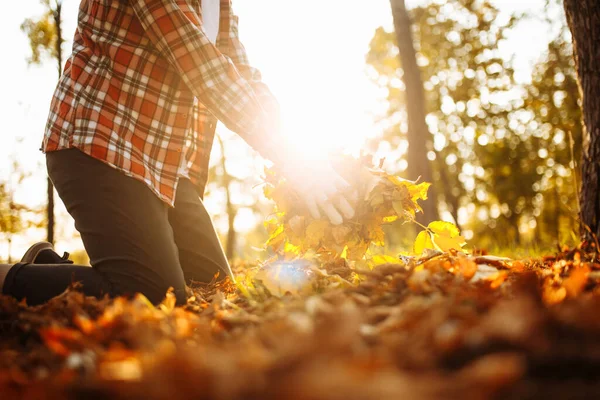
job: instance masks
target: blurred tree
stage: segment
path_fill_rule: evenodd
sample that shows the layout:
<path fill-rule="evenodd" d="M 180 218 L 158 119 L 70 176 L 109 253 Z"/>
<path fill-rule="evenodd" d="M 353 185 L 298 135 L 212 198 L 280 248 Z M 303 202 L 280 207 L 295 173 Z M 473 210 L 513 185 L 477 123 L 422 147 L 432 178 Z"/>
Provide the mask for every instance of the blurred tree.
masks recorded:
<path fill-rule="evenodd" d="M 484 147 L 494 140 L 503 141 L 512 140 L 513 146 L 521 145 L 521 141 L 507 138 L 513 133 L 509 125 L 510 114 L 514 109 L 514 72 L 509 61 L 501 56 L 498 45 L 517 21 L 516 17 L 504 17 L 490 0 L 458 0 L 453 2 L 434 1 L 408 11 L 413 23 L 412 30 L 417 62 L 420 68 L 425 91 L 426 121 L 433 136 L 429 140 L 429 155 L 433 172 L 433 185 L 437 190 L 441 209 L 448 212 L 456 222 L 460 223 L 459 210 L 472 202 L 506 205 L 502 209 L 513 209 L 531 192 L 518 193 L 525 187 L 513 168 L 519 166 L 511 162 L 511 150 L 484 164 L 487 170 L 480 164 L 480 158 L 492 154 L 493 147 Z M 405 165 L 400 158 L 406 155 L 407 105 L 403 95 L 408 87 L 400 79 L 405 72 L 399 58 L 394 34 L 380 28 L 375 33 L 367 58 L 375 82 L 387 91 L 388 111 L 384 121 L 388 127 L 382 139 L 396 150 L 396 159 L 387 159 L 386 166 L 392 168 Z M 507 170 L 504 181 L 512 187 L 506 194 L 496 190 L 496 183 L 488 178 L 497 175 L 497 170 Z M 507 225 L 517 226 L 513 214 L 501 213 L 507 220 Z M 488 192 L 496 193 L 493 197 L 485 196 Z"/>
<path fill-rule="evenodd" d="M 580 160 L 583 131 L 581 120 L 580 98 L 578 90 L 574 59 L 566 22 L 565 20 L 556 39 L 549 43 L 545 57 L 534 67 L 531 85 L 526 86 L 525 108 L 531 112 L 533 117 L 529 125 L 533 136 L 539 143 L 537 164 L 536 168 L 540 178 L 534 185 L 536 192 L 536 241 L 543 243 L 557 242 L 564 243 L 573 239 L 573 233 L 578 231 L 577 210 L 578 182 L 581 182 L 581 175 L 574 160 Z"/>
<path fill-rule="evenodd" d="M 220 176 L 221 182 L 220 182 L 225 191 L 226 201 L 226 210 L 228 225 L 226 244 L 226 255 L 229 260 L 233 259 L 236 245 L 236 238 L 237 236 L 234 223 L 237 215 L 237 207 L 233 205 L 231 189 L 231 183 L 235 178 L 228 172 L 227 167 L 224 142 L 220 135 L 217 135 L 217 139 L 219 143 L 221 153 L 220 162 L 221 174 Z"/>
<path fill-rule="evenodd" d="M 12 262 L 12 239 L 14 235 L 20 232 L 24 229 L 22 214 L 25 210 L 25 207 L 19 204 L 15 203 L 12 189 L 9 186 L 7 182 L 0 182 L 0 229 L 7 243 L 7 261 L 10 265 Z"/>
<path fill-rule="evenodd" d="M 41 223 L 37 222 L 35 216 L 42 211 L 21 204 L 15 200 L 14 195 L 16 190 L 21 186 L 23 182 L 30 174 L 23 170 L 17 159 L 16 153 L 12 154 L 8 179 L 0 183 L 0 230 L 7 244 L 7 263 L 12 264 L 12 248 L 13 236 L 21 233 L 25 230 L 31 227 L 40 227 Z"/>
<path fill-rule="evenodd" d="M 63 55 L 62 50 L 63 39 L 62 32 L 62 0 L 40 0 L 44 8 L 44 12 L 40 18 L 28 18 L 22 23 L 21 28 L 28 36 L 32 54 L 28 61 L 32 64 L 38 64 L 42 63 L 44 58 L 48 57 L 56 61 L 57 68 L 59 79 L 62 72 Z M 54 189 L 50 178 L 47 178 L 47 242 L 54 243 L 55 218 L 54 215 Z"/>
<path fill-rule="evenodd" d="M 259 220 L 271 211 L 272 207 L 261 201 L 261 191 L 252 189 L 261 182 L 253 177 L 259 174 L 253 169 L 256 162 L 256 155 L 238 136 L 224 130 L 217 134 L 218 147 L 216 145 L 211 158 L 211 164 L 205 197 L 207 201 L 218 199 L 219 211 L 213 211 L 212 216 L 217 227 L 220 228 L 227 258 L 231 260 L 249 255 L 251 247 L 260 247 L 266 239 L 266 231 L 261 223 L 257 225 L 259 231 L 264 231 L 262 237 L 259 232 L 254 232 L 250 235 L 240 235 L 236 228 L 236 221 L 237 217 Z M 259 241 L 252 240 L 260 237 Z"/>
<path fill-rule="evenodd" d="M 423 84 L 419 67 L 417 62 L 411 29 L 412 24 L 404 0 L 390 0 L 395 30 L 396 42 L 399 52 L 399 60 L 403 70 L 403 80 L 405 88 L 407 123 L 408 127 L 407 138 L 408 143 L 407 164 L 407 176 L 413 180 L 419 178 L 427 182 L 433 182 L 431 163 L 428 159 L 428 153 L 432 143 L 431 136 L 426 121 L 425 102 Z M 436 186 L 430 187 L 428 201 L 424 201 L 423 208 L 424 213 L 418 216 L 419 221 L 424 224 L 439 219 L 436 196 Z"/>
<path fill-rule="evenodd" d="M 596 0 L 564 0 L 565 11 L 573 39 L 575 57 L 583 108 L 584 132 L 582 167 L 582 187 L 580 199 L 582 231 L 582 237 L 589 240 L 593 239 L 597 240 L 600 235 L 600 3 Z"/>

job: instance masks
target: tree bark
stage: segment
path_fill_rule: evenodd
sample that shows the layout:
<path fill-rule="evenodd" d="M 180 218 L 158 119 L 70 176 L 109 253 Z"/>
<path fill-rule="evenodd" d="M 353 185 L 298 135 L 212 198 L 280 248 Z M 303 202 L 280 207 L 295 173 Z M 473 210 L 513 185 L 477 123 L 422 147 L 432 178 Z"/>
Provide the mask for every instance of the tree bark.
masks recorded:
<path fill-rule="evenodd" d="M 58 75 L 60 79 L 62 72 L 62 66 L 63 58 L 62 49 L 62 45 L 64 41 L 62 33 L 62 1 L 58 0 L 56 4 L 56 7 L 53 13 L 54 18 L 56 27 L 56 33 L 57 37 L 56 44 L 56 51 Z"/>
<path fill-rule="evenodd" d="M 47 222 L 48 220 L 47 229 L 47 236 L 46 240 L 50 243 L 54 244 L 54 228 L 55 224 L 54 207 L 54 189 L 53 184 L 50 178 L 48 176 L 47 181 Z"/>
<path fill-rule="evenodd" d="M 231 199 L 231 191 L 230 186 L 232 179 L 227 170 L 226 164 L 225 149 L 223 141 L 219 135 L 216 136 L 219 142 L 221 151 L 221 166 L 223 174 L 223 184 L 226 194 L 226 210 L 228 218 L 228 228 L 225 253 L 228 260 L 232 260 L 235 254 L 235 250 L 237 235 L 234 224 L 237 214 L 237 210 Z"/>
<path fill-rule="evenodd" d="M 447 182 L 451 182 L 449 176 L 445 162 L 444 162 L 440 169 L 440 177 L 443 181 L 441 187 L 443 188 L 444 202 L 447 206 L 448 210 L 452 216 L 453 219 L 456 225 L 460 227 L 458 220 L 458 211 L 460 206 L 459 201 L 459 197 L 454 195 L 452 192 L 452 186 Z"/>
<path fill-rule="evenodd" d="M 8 258 L 7 262 L 8 264 L 12 264 L 12 232 L 7 240 L 8 246 Z"/>
<path fill-rule="evenodd" d="M 568 23 L 572 34 L 579 85 L 582 98 L 583 121 L 584 129 L 583 133 L 582 170 L 582 186 L 580 192 L 580 207 L 581 231 L 582 239 L 595 242 L 600 235 L 600 226 L 599 222 L 600 214 L 600 2 L 596 0 L 565 0 L 564 5 Z"/>
<path fill-rule="evenodd" d="M 56 29 L 57 38 L 56 43 L 56 53 L 58 77 L 60 78 L 62 74 L 62 64 L 63 60 L 62 47 L 63 42 L 62 31 L 62 0 L 57 0 L 55 9 L 53 11 L 53 16 Z M 47 219 L 48 223 L 47 228 L 47 241 L 54 244 L 55 219 L 54 210 L 55 206 L 54 197 L 54 189 L 53 184 L 49 177 L 47 179 Z"/>
<path fill-rule="evenodd" d="M 407 158 L 409 179 L 416 179 L 420 177 L 422 181 L 433 182 L 432 166 L 427 156 L 428 152 L 428 145 L 431 141 L 431 134 L 426 123 L 425 99 L 421 73 L 417 63 L 411 29 L 411 22 L 404 0 L 390 0 L 400 60 L 404 73 L 404 81 L 406 88 L 406 102 L 408 121 L 408 149 Z M 421 223 L 439 219 L 435 189 L 431 187 L 429 191 L 429 200 L 425 201 L 423 205 L 424 214 L 418 218 Z"/>

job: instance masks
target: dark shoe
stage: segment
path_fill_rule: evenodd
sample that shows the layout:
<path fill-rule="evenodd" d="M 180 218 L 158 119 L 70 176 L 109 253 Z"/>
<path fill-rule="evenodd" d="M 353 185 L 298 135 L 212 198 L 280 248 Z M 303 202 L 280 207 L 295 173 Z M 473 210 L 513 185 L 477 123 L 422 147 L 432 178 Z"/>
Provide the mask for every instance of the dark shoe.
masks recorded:
<path fill-rule="evenodd" d="M 69 260 L 69 253 L 65 252 L 62 257 L 55 252 L 51 243 L 45 242 L 38 242 L 31 246 L 26 252 L 21 260 L 21 263 L 36 264 L 73 264 L 73 261 Z"/>

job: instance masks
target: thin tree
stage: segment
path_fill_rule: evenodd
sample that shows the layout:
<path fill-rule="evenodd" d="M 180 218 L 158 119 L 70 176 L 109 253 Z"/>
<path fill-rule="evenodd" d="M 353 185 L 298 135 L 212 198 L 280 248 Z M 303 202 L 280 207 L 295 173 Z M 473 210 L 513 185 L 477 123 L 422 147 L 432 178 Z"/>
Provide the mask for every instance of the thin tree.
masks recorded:
<path fill-rule="evenodd" d="M 403 80 L 406 87 L 406 105 L 408 124 L 408 150 L 407 159 L 408 167 L 407 172 L 410 179 L 415 179 L 419 177 L 424 181 L 433 182 L 433 177 L 431 163 L 428 157 L 428 147 L 431 142 L 431 134 L 426 123 L 425 98 L 422 79 L 416 56 L 411 29 L 411 21 L 404 0 L 390 0 L 391 7 L 399 52 L 399 56 L 404 74 Z M 429 191 L 429 200 L 423 204 L 424 216 L 427 220 L 439 220 L 435 188 L 431 187 Z"/>
<path fill-rule="evenodd" d="M 494 132 L 505 131 L 507 140 L 522 142 L 516 129 L 507 130 L 510 113 L 515 109 L 512 102 L 497 104 L 492 101 L 497 95 L 503 96 L 517 86 L 511 61 L 503 58 L 497 46 L 521 18 L 515 17 L 507 19 L 499 18 L 500 12 L 495 5 L 495 0 L 454 0 L 449 8 L 446 3 L 434 1 L 407 10 L 410 20 L 413 47 L 417 52 L 418 65 L 425 92 L 425 110 L 430 134 L 426 150 L 434 152 L 437 157 L 431 163 L 436 201 L 464 229 L 473 229 L 478 241 L 489 239 L 489 233 L 496 231 L 505 233 L 500 225 L 517 226 L 508 219 L 518 219 L 531 211 L 526 208 L 519 213 L 512 213 L 522 200 L 532 198 L 527 191 L 527 184 L 516 178 L 519 174 L 508 174 L 516 184 L 504 180 L 503 185 L 512 189 L 500 192 L 493 181 L 500 176 L 500 171 L 506 164 L 506 154 L 500 163 L 491 161 L 496 157 Z M 383 119 L 388 125 L 380 137 L 370 143 L 375 151 L 382 141 L 392 146 L 399 146 L 408 137 L 398 131 L 406 124 L 407 106 L 415 107 L 415 95 L 408 95 L 406 85 L 398 83 L 398 78 L 404 75 L 402 61 L 399 55 L 397 32 L 379 27 L 374 34 L 366 61 L 372 69 L 374 83 L 387 91 L 387 109 Z M 473 218 L 459 222 L 459 209 L 470 203 L 482 208 L 505 204 L 510 208 L 496 218 L 489 218 L 483 224 Z M 401 155 L 386 154 L 387 161 L 392 163 L 400 158 L 407 160 L 415 146 L 409 143 L 409 153 Z M 474 181 L 465 178 L 464 167 L 485 172 L 473 174 Z M 477 140 L 482 137 L 489 140 L 489 145 L 480 145 Z M 441 147 L 432 146 L 433 136 Z M 519 164 L 510 163 L 510 168 L 519 169 Z"/>
<path fill-rule="evenodd" d="M 228 227 L 225 252 L 228 259 L 232 260 L 235 254 L 237 234 L 235 227 L 235 220 L 238 211 L 237 207 L 233 204 L 231 190 L 231 183 L 235 178 L 228 172 L 227 167 L 224 142 L 220 135 L 216 135 L 219 144 L 221 153 L 220 161 L 222 185 L 225 191 L 226 197 L 226 211 L 228 222 Z"/>
<path fill-rule="evenodd" d="M 580 215 L 582 226 L 582 238 L 588 240 L 597 240 L 600 236 L 600 2 L 596 0 L 564 0 L 565 10 L 574 45 L 574 54 L 576 62 L 580 93 L 582 97 L 582 105 L 584 128 L 584 134 L 582 164 L 582 185 L 580 193 Z"/>
<path fill-rule="evenodd" d="M 43 15 L 37 19 L 26 19 L 20 27 L 27 35 L 29 39 L 32 54 L 28 61 L 31 64 L 42 64 L 44 56 L 47 56 L 56 61 L 58 76 L 60 78 L 62 71 L 63 56 L 62 49 L 63 40 L 62 29 L 62 0 L 40 0 L 45 10 Z M 47 178 L 47 242 L 54 243 L 55 218 L 54 213 L 54 188 L 50 178 Z"/>

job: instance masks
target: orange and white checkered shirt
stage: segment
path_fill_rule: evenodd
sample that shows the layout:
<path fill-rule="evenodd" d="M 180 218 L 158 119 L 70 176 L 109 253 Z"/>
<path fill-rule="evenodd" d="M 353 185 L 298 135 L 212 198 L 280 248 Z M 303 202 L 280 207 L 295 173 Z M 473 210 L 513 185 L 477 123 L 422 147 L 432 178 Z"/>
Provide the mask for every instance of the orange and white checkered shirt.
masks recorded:
<path fill-rule="evenodd" d="M 238 20 L 231 10 L 231 0 L 221 0 L 219 35 L 213 46 L 202 27 L 201 0 L 82 0 L 72 52 L 54 94 L 41 150 L 47 152 L 73 147 L 118 169 L 127 175 L 144 182 L 166 203 L 173 206 L 177 182 L 181 174 L 181 165 L 187 163 L 189 176 L 202 195 L 207 180 L 209 159 L 217 120 L 241 136 L 265 157 L 274 160 L 281 146 L 277 137 L 266 128 L 278 110 L 276 102 L 257 70 L 249 65 L 246 52 L 238 37 Z"/>

